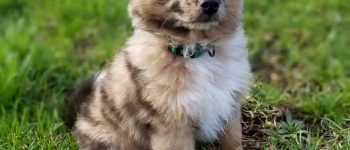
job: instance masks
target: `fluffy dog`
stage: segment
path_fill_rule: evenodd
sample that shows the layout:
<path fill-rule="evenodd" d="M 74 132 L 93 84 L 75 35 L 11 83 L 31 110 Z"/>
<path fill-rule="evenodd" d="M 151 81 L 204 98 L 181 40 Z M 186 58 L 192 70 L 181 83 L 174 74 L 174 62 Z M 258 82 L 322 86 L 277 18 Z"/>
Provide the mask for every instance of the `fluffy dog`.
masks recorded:
<path fill-rule="evenodd" d="M 139 150 L 147 149 L 160 150 L 194 150 L 196 141 L 219 142 L 223 150 L 241 149 L 240 102 L 248 90 L 251 73 L 247 56 L 245 35 L 241 23 L 242 0 L 129 0 L 128 10 L 133 23 L 134 31 L 125 46 L 108 67 L 87 84 L 74 92 L 70 99 L 71 108 L 69 113 L 73 115 L 71 119 L 74 123 L 74 134 L 77 139 L 80 149 L 96 149 Z"/>

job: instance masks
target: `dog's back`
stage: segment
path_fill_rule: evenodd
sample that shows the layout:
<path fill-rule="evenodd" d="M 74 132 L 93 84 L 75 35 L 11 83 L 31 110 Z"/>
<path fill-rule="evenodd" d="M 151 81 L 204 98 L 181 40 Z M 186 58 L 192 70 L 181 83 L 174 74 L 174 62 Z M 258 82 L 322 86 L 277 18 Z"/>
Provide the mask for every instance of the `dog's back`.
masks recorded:
<path fill-rule="evenodd" d="M 63 120 L 64 120 L 67 127 L 71 129 L 73 127 L 78 115 L 78 113 L 80 113 L 82 109 L 81 108 L 85 106 L 83 104 L 87 102 L 92 94 L 93 92 L 93 84 L 95 80 L 95 78 L 94 77 L 90 77 L 90 78 L 80 83 L 73 89 L 67 94 L 66 101 L 66 106 Z"/>

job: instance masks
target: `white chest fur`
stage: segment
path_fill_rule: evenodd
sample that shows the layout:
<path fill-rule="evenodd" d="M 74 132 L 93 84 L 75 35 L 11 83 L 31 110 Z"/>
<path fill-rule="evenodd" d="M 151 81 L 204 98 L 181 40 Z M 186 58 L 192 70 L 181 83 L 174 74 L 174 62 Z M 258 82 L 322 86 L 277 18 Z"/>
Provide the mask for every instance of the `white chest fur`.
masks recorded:
<path fill-rule="evenodd" d="M 239 105 L 232 95 L 234 91 L 245 94 L 249 86 L 250 76 L 250 68 L 245 47 L 246 43 L 243 30 L 239 30 L 232 38 L 214 44 L 221 48 L 217 50 L 217 55 L 214 57 L 210 57 L 206 55 L 202 57 L 194 59 L 189 59 L 186 65 L 191 71 L 193 76 L 193 80 L 189 81 L 187 88 L 181 95 L 180 104 L 185 108 L 187 115 L 199 125 L 200 131 L 196 134 L 196 138 L 200 140 L 211 141 L 216 139 L 218 133 L 223 129 L 225 122 L 233 116 L 234 108 L 240 108 L 238 107 L 233 107 Z"/>

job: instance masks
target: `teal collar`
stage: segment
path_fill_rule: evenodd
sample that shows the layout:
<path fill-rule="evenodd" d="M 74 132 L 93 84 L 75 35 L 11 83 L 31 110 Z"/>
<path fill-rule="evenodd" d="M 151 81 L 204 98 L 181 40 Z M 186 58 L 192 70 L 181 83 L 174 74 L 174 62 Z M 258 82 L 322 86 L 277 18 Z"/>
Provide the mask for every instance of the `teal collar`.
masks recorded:
<path fill-rule="evenodd" d="M 197 44 L 192 48 L 186 47 L 186 48 L 182 45 L 174 46 L 170 45 L 168 46 L 168 50 L 175 55 L 185 57 L 194 58 L 198 58 L 202 56 L 203 56 L 203 54 L 208 52 L 208 53 L 210 57 L 214 57 L 215 55 L 215 49 L 213 45 L 208 44 L 204 46 L 199 44 Z M 186 53 L 188 54 L 185 54 Z"/>

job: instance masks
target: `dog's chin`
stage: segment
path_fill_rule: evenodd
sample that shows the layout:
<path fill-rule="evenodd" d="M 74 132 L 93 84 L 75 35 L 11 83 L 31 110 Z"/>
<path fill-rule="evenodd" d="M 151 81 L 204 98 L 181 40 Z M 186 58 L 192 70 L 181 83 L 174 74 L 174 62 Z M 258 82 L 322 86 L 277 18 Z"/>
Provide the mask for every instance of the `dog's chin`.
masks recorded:
<path fill-rule="evenodd" d="M 178 22 L 177 21 L 176 26 L 181 27 L 182 27 L 192 30 L 207 30 L 211 29 L 215 27 L 219 24 L 219 21 L 212 21 L 208 22 Z"/>

